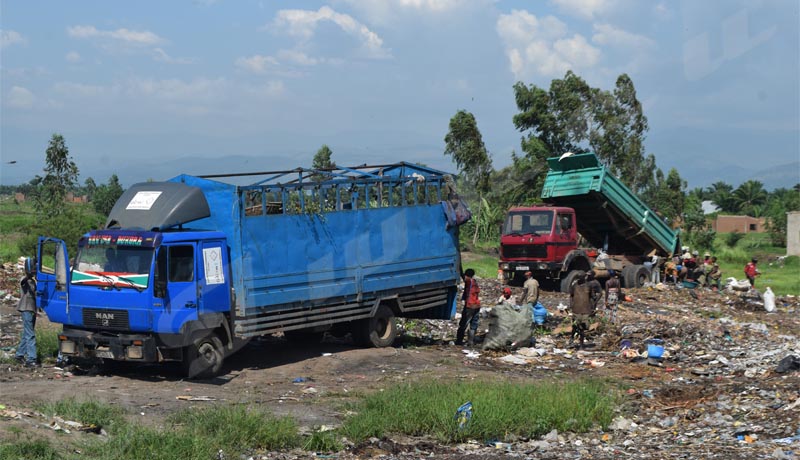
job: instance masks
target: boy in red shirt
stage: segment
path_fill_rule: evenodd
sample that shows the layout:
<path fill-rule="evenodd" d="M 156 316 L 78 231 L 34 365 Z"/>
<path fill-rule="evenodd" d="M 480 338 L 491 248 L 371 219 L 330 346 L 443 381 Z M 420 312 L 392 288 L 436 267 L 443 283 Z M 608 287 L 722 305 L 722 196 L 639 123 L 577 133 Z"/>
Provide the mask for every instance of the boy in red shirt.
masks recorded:
<path fill-rule="evenodd" d="M 474 278 L 475 273 L 473 269 L 467 269 L 464 273 L 464 291 L 462 295 L 462 300 L 464 300 L 464 306 L 457 333 L 455 345 L 463 345 L 466 328 L 469 323 L 470 329 L 468 337 L 468 345 L 473 345 L 475 335 L 478 329 L 479 317 L 478 313 L 481 307 L 479 298 L 480 288 Z"/>
<path fill-rule="evenodd" d="M 761 274 L 760 273 L 757 267 L 758 262 L 756 258 L 752 258 L 750 262 L 744 267 L 744 272 L 751 285 L 751 287 L 755 288 L 755 277 Z"/>

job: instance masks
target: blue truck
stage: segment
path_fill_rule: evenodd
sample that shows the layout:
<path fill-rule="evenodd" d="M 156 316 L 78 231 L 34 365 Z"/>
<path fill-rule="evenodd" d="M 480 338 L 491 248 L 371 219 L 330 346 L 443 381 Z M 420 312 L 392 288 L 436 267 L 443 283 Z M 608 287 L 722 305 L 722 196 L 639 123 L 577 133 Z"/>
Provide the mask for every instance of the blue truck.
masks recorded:
<path fill-rule="evenodd" d="M 396 318 L 450 319 L 454 315 L 461 268 L 457 227 L 470 217 L 456 193 L 450 176 L 440 171 L 402 162 L 397 164 L 318 170 L 299 168 L 289 171 L 194 176 L 181 175 L 163 182 L 138 183 L 127 189 L 114 206 L 103 229 L 89 231 L 79 241 L 77 254 L 71 259 L 62 240 L 40 236 L 37 254 L 37 301 L 51 321 L 63 324 L 58 347 L 63 356 L 143 363 L 177 361 L 190 378 L 219 374 L 224 358 L 240 348 L 248 338 L 281 332 L 293 340 L 319 340 L 325 332 L 351 335 L 357 345 L 377 347 L 391 346 L 397 335 Z"/>

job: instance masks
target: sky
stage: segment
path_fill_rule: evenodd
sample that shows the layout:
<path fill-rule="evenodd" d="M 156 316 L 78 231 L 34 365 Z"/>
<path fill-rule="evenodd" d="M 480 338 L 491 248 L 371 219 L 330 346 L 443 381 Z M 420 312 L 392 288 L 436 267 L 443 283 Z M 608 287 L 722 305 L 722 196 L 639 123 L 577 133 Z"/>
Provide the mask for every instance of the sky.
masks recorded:
<path fill-rule="evenodd" d="M 506 1 L 470 0 L 357 0 L 305 1 L 194 0 L 118 2 L 98 1 L 1 1 L 0 8 L 0 185 L 21 184 L 43 173 L 46 146 L 53 132 L 62 134 L 84 182 L 88 176 L 103 184 L 115 173 L 124 186 L 147 180 L 162 180 L 181 174 L 241 173 L 309 167 L 320 145 L 328 144 L 338 165 L 385 164 L 401 161 L 418 162 L 450 172 L 456 168 L 442 152 L 450 118 L 460 109 L 474 114 L 496 169 L 509 165 L 524 133 L 516 130 L 511 119 L 517 112 L 512 86 L 517 82 L 546 88 L 570 69 L 593 86 L 610 90 L 621 72 L 631 76 L 650 126 L 644 146 L 664 172 L 675 167 L 692 188 L 723 180 L 735 186 L 748 179 L 762 180 L 768 190 L 800 183 L 800 3 L 795 0 L 756 1 L 717 0 L 697 1 L 581 0 Z"/>

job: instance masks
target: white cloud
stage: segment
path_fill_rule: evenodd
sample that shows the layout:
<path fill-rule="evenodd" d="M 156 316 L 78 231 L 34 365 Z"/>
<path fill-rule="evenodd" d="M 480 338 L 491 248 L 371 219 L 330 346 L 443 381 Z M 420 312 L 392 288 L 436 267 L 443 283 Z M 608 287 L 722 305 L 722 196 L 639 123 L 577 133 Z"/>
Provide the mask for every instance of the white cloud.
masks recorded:
<path fill-rule="evenodd" d="M 470 8 L 481 8 L 495 2 L 492 0 L 340 0 L 366 17 L 367 21 L 372 24 L 379 24 L 385 26 L 399 25 L 398 17 L 402 15 L 414 15 L 417 19 L 421 17 L 452 18 L 452 15 Z"/>
<path fill-rule="evenodd" d="M 273 80 L 260 85 L 248 87 L 245 88 L 246 92 L 254 96 L 262 98 L 273 98 L 285 94 L 286 89 L 282 81 L 277 80 Z"/>
<path fill-rule="evenodd" d="M 13 86 L 7 95 L 6 102 L 9 107 L 24 109 L 32 108 L 36 99 L 32 92 L 23 87 L 17 86 Z"/>
<path fill-rule="evenodd" d="M 262 74 L 266 73 L 272 70 L 277 70 L 279 66 L 277 59 L 271 56 L 254 55 L 249 57 L 241 57 L 235 60 L 235 65 L 240 68 L 251 73 Z"/>
<path fill-rule="evenodd" d="M 383 47 L 383 40 L 375 33 L 349 15 L 340 13 L 327 6 L 323 6 L 318 11 L 293 9 L 291 10 L 279 10 L 273 23 L 275 27 L 286 30 L 288 34 L 300 40 L 301 44 L 312 41 L 319 23 L 325 21 L 331 22 L 336 25 L 345 33 L 355 38 L 360 42 L 363 53 L 366 57 L 377 59 L 391 57 L 390 51 Z"/>
<path fill-rule="evenodd" d="M 642 35 L 632 33 L 615 27 L 609 24 L 593 24 L 594 34 L 592 40 L 595 44 L 637 49 L 648 48 L 655 45 L 655 41 Z"/>
<path fill-rule="evenodd" d="M 307 54 L 301 51 L 297 50 L 279 50 L 277 56 L 282 60 L 290 62 L 299 65 L 306 66 L 310 66 L 315 65 L 321 62 L 321 59 L 316 58 L 308 56 Z"/>
<path fill-rule="evenodd" d="M 616 6 L 618 0 L 550 0 L 559 10 L 566 14 L 587 20 L 591 20 L 606 14 Z"/>
<path fill-rule="evenodd" d="M 80 83 L 64 82 L 58 82 L 53 85 L 53 90 L 61 95 L 73 98 L 83 98 L 104 97 L 108 97 L 119 93 L 121 87 L 117 86 L 108 87 L 97 85 L 89 85 Z"/>
<path fill-rule="evenodd" d="M 185 81 L 178 79 L 143 79 L 137 78 L 126 81 L 126 91 L 128 95 L 136 97 L 143 96 L 161 100 L 180 101 L 207 102 L 214 100 L 222 100 L 228 89 L 228 82 L 223 78 L 212 79 L 204 78 L 197 78 L 191 81 Z"/>
<path fill-rule="evenodd" d="M 73 63 L 77 63 L 81 61 L 81 57 L 80 54 L 74 51 L 69 51 L 65 56 L 65 58 L 68 62 Z"/>
<path fill-rule="evenodd" d="M 164 40 L 156 34 L 148 30 L 140 31 L 131 30 L 124 28 L 113 30 L 99 30 L 93 26 L 74 26 L 67 28 L 67 32 L 70 37 L 84 39 L 111 39 L 118 42 L 131 45 L 144 46 L 152 46 L 164 42 Z"/>
<path fill-rule="evenodd" d="M 156 61 L 168 63 L 173 64 L 189 64 L 193 62 L 193 60 L 188 58 L 174 58 L 170 56 L 161 48 L 153 48 L 153 56 Z"/>
<path fill-rule="evenodd" d="M 21 44 L 26 42 L 26 39 L 22 35 L 17 32 L 12 30 L 8 30 L 0 29 L 0 47 L 4 48 L 16 44 Z"/>
<path fill-rule="evenodd" d="M 533 76 L 560 77 L 568 70 L 573 69 L 589 68 L 597 64 L 601 55 L 600 49 L 594 47 L 580 34 L 567 35 L 568 30 L 566 24 L 551 16 L 540 18 L 524 10 L 514 10 L 509 14 L 501 14 L 497 21 L 497 31 L 506 48 L 511 70 L 516 79 L 525 79 Z"/>

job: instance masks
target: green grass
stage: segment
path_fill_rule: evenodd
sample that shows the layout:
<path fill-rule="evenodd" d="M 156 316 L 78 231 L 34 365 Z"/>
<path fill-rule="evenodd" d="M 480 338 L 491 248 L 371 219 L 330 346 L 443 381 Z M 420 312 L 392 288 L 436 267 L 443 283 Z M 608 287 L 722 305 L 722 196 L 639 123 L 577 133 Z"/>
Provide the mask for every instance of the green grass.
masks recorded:
<path fill-rule="evenodd" d="M 58 338 L 59 330 L 53 327 L 36 327 L 35 329 L 37 353 L 37 357 L 40 362 L 43 362 L 48 359 L 57 357 L 59 349 L 59 342 Z"/>
<path fill-rule="evenodd" d="M 464 270 L 471 268 L 475 270 L 477 277 L 486 279 L 489 278 L 495 279 L 497 278 L 498 264 L 499 259 L 495 256 L 481 255 L 478 253 L 470 253 L 471 255 L 462 262 Z"/>
<path fill-rule="evenodd" d="M 612 419 L 615 398 L 609 386 L 600 381 L 587 379 L 557 383 L 514 384 L 503 382 L 448 382 L 430 381 L 398 386 L 369 396 L 352 408 L 356 414 L 346 420 L 339 432 L 355 443 L 370 437 L 381 437 L 388 434 L 423 435 L 431 436 L 443 442 L 457 442 L 469 439 L 502 439 L 508 435 L 531 437 L 544 434 L 552 430 L 583 432 L 596 425 L 606 427 Z M 460 430 L 454 416 L 458 407 L 468 401 L 473 403 L 473 416 L 471 422 Z"/>
<path fill-rule="evenodd" d="M 233 406 L 214 406 L 203 409 L 185 409 L 171 416 L 164 427 L 149 427 L 136 424 L 127 424 L 106 442 L 96 442 L 86 448 L 88 458 L 107 460 L 124 458 L 132 460 L 143 459 L 205 459 L 216 458 L 220 449 L 226 458 L 238 458 L 242 455 L 247 456 L 256 451 L 272 451 L 299 447 L 302 441 L 295 421 L 288 417 L 278 418 L 266 412 L 237 405 Z"/>
<path fill-rule="evenodd" d="M 62 458 L 54 447 L 52 447 L 48 441 L 44 439 L 28 439 L 20 440 L 5 444 L 0 444 L 0 458 L 7 460 L 57 460 Z"/>
<path fill-rule="evenodd" d="M 92 425 L 103 428 L 112 433 L 117 429 L 125 425 L 124 412 L 120 409 L 104 403 L 92 400 L 80 401 L 72 397 L 71 397 L 52 402 L 43 402 L 34 406 L 38 411 L 51 416 L 56 415 L 66 420 L 76 421 L 86 425 Z"/>
<path fill-rule="evenodd" d="M 782 264 L 776 261 L 777 257 L 786 255 L 786 247 L 773 246 L 767 233 L 749 233 L 735 238 L 728 234 L 718 234 L 714 246 L 718 249 L 713 253 L 718 257 L 723 279 L 732 276 L 738 279 L 746 279 L 743 271 L 745 264 L 755 257 L 760 260 L 758 266 L 761 274 L 756 280 L 756 287 L 763 292 L 768 285 L 776 295 L 800 295 L 800 259 L 796 256 L 787 257 Z M 732 248 L 726 245 L 731 240 L 736 240 L 736 245 Z"/>

